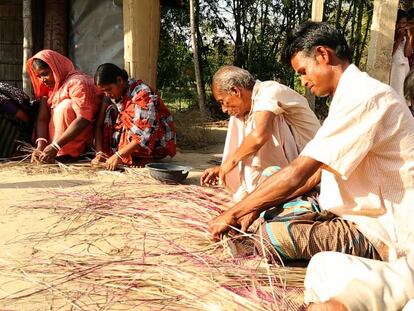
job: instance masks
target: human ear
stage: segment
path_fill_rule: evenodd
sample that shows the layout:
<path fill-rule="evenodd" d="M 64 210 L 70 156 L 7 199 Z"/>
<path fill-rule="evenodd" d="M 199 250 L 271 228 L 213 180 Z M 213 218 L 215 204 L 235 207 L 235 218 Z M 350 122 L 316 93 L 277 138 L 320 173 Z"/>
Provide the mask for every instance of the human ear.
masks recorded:
<path fill-rule="evenodd" d="M 332 58 L 332 51 L 328 48 L 324 46 L 317 46 L 315 49 L 315 57 L 318 62 L 321 63 L 329 64 L 331 62 Z"/>
<path fill-rule="evenodd" d="M 231 86 L 230 93 L 235 96 L 240 96 L 241 92 L 241 91 L 238 87 L 234 86 L 232 88 Z"/>
<path fill-rule="evenodd" d="M 124 81 L 122 78 L 123 77 L 118 76 L 116 79 L 118 85 L 122 85 Z"/>

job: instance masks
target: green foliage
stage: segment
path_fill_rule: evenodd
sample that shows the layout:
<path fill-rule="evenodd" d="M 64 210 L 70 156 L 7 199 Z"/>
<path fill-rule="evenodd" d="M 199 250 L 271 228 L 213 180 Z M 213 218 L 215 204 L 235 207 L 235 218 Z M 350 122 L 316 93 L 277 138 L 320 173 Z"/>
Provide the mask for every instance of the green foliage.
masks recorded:
<path fill-rule="evenodd" d="M 310 18 L 312 1 L 302 0 L 197 0 L 196 4 L 199 11 L 198 28 L 198 38 L 202 78 L 208 90 L 212 76 L 219 67 L 225 64 L 233 64 L 248 70 L 261 80 L 267 80 L 274 79 L 302 91 L 303 89 L 295 78 L 293 71 L 280 64 L 280 53 L 283 46 L 286 34 L 302 22 Z M 196 103 L 194 68 L 191 48 L 188 9 L 163 8 L 162 13 L 160 49 L 158 68 L 158 86 L 165 94 L 172 92 L 174 98 L 182 98 L 193 103 Z M 344 33 L 353 52 L 354 63 L 363 67 L 366 62 L 367 50 L 373 6 L 372 0 L 325 0 L 324 13 L 323 19 L 333 24 Z M 207 108 L 215 115 L 219 114 L 212 98 L 207 98 Z M 325 105 L 326 100 L 318 100 L 316 105 Z M 196 106 L 191 103 L 190 108 Z"/>
<path fill-rule="evenodd" d="M 187 12 L 185 11 L 168 7 L 163 7 L 161 14 L 162 17 L 161 22 L 160 35 L 159 58 L 157 72 L 158 70 L 158 78 L 157 85 L 160 90 L 177 87 L 188 87 L 194 83 L 194 68 L 192 60 L 192 54 L 188 44 L 189 32 L 188 25 L 189 21 Z"/>

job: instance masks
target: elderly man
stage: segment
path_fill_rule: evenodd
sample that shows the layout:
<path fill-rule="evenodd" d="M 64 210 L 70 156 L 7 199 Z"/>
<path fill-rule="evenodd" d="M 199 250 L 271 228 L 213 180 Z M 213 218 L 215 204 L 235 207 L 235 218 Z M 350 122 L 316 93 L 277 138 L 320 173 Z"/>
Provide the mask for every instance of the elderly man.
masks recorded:
<path fill-rule="evenodd" d="M 216 240 L 232 226 L 246 229 L 260 213 L 308 191 L 321 181 L 321 190 L 319 201 L 321 211 L 293 213 L 284 218 L 276 217 L 259 228 L 265 240 L 282 259 L 308 259 L 316 253 L 323 251 L 337 251 L 373 259 L 391 260 L 405 255 L 414 241 L 414 123 L 408 108 L 392 88 L 368 76 L 350 62 L 349 49 L 345 39 L 336 29 L 325 23 L 306 22 L 290 37 L 284 50 L 284 58 L 300 76 L 302 84 L 318 96 L 331 96 L 332 100 L 328 117 L 316 135 L 306 146 L 297 159 L 262 183 L 259 187 L 242 201 L 210 222 L 210 231 Z"/>
<path fill-rule="evenodd" d="M 272 166 L 284 167 L 298 156 L 308 141 L 313 138 L 320 126 L 319 121 L 311 110 L 305 98 L 288 87 L 273 81 L 257 82 L 248 71 L 234 66 L 224 66 L 214 75 L 212 88 L 215 99 L 221 106 L 223 111 L 231 116 L 221 165 L 206 170 L 200 178 L 201 184 L 216 184 L 219 178 L 233 194 L 236 201 L 240 200 L 255 189 L 265 168 Z"/>

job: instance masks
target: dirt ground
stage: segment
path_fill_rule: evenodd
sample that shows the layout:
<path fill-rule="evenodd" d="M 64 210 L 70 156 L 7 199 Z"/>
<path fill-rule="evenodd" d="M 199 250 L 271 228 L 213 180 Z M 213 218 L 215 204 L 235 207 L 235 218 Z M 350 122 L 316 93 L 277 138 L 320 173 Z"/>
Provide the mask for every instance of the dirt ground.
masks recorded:
<path fill-rule="evenodd" d="M 0 165 L 0 247 L 2 251 L 0 257 L 0 268 L 10 262 L 30 257 L 36 250 L 35 243 L 27 244 L 27 237 L 36 232 L 48 231 L 59 219 L 51 211 L 38 210 L 34 213 L 32 209 L 24 210 L 21 206 L 29 205 L 35 201 L 49 199 L 45 196 L 50 190 L 53 196 L 53 191 L 68 190 L 74 193 L 94 189 L 101 189 L 115 183 L 121 183 L 130 178 L 126 173 L 119 172 L 97 171 L 89 174 L 87 168 L 83 174 L 81 167 L 74 172 L 55 169 L 57 171 L 50 173 L 51 167 L 47 173 L 42 173 L 42 169 L 29 164 L 19 165 Z M 183 184 L 198 184 L 201 173 L 216 162 L 221 160 L 225 134 L 225 130 L 219 130 L 214 144 L 205 149 L 196 151 L 180 150 L 175 157 L 164 161 L 191 166 L 192 170 Z M 10 294 L 29 287 L 33 280 L 19 281 L 8 273 L 0 271 L 0 310 L 34 310 L 33 305 L 21 305 L 17 307 L 3 302 Z M 135 168 L 134 173 L 138 175 L 142 174 L 145 178 L 149 178 L 147 168 Z M 46 310 L 40 301 L 37 310 Z M 114 244 L 118 243 L 122 246 L 125 241 L 113 241 Z M 47 247 L 63 247 L 66 241 L 61 246 L 51 245 Z M 20 244 L 19 240 L 26 240 Z"/>
<path fill-rule="evenodd" d="M 128 307 L 128 302 L 135 305 L 137 292 L 122 289 L 124 282 L 109 273 L 122 273 L 117 266 L 89 282 L 88 276 L 83 277 L 78 274 L 86 269 L 91 261 L 104 259 L 116 262 L 116 258 L 139 260 L 147 250 L 160 253 L 158 260 L 163 260 L 164 269 L 173 269 L 172 261 L 182 261 L 182 256 L 168 257 L 171 241 L 196 252 L 215 252 L 214 256 L 206 257 L 220 265 L 205 272 L 205 285 L 192 284 L 191 280 L 199 281 L 200 274 L 193 265 L 187 266 L 187 272 L 196 273 L 185 280 L 180 263 L 176 278 L 170 281 L 179 286 L 164 292 L 156 292 L 168 283 L 169 274 L 160 273 L 156 265 L 142 263 L 129 266 L 122 265 L 120 269 L 135 269 L 145 265 L 144 274 L 137 279 L 129 278 L 128 282 L 147 283 L 147 277 L 157 277 L 165 285 L 149 287 L 152 293 L 138 292 L 140 299 L 159 300 L 160 295 L 174 297 L 167 310 L 240 310 L 240 304 L 247 310 L 274 310 L 273 306 L 282 303 L 283 310 L 296 310 L 303 302 L 301 287 L 304 270 L 288 272 L 294 283 L 292 291 L 285 284 L 277 290 L 267 283 L 272 277 L 276 283 L 288 275 L 286 270 L 270 276 L 266 265 L 260 273 L 254 269 L 254 274 L 264 273 L 263 293 L 239 295 L 227 290 L 227 282 L 233 283 L 231 276 L 243 272 L 229 259 L 230 267 L 220 257 L 223 251 L 212 244 L 207 229 L 201 229 L 188 240 L 182 239 L 181 225 L 186 221 L 186 230 L 192 230 L 192 221 L 196 221 L 191 209 L 198 205 L 197 216 L 202 226 L 221 210 L 232 204 L 229 195 L 222 190 L 197 187 L 202 172 L 207 168 L 220 163 L 225 140 L 226 128 L 212 129 L 213 144 L 201 150 L 179 150 L 175 157 L 164 161 L 192 167 L 188 178 L 183 182 L 184 186 L 164 185 L 152 179 L 145 167 L 112 172 L 92 168 L 87 164 L 77 164 L 64 167 L 12 163 L 0 164 L 0 311 L 59 310 L 164 310 L 162 302 L 154 309 L 154 302 L 146 303 L 143 308 Z M 169 228 L 164 232 L 171 240 L 163 238 L 156 225 L 146 232 L 145 219 L 128 214 L 130 206 L 138 206 L 151 206 L 147 213 L 152 213 L 154 208 L 165 213 L 167 217 L 156 221 L 167 221 L 161 228 Z M 97 205 L 106 213 L 105 200 L 112 204 L 111 197 L 125 201 L 126 205 L 120 204 L 121 214 L 117 214 L 118 203 L 108 210 L 111 214 L 107 217 L 92 211 Z M 205 291 L 202 302 L 194 294 L 200 286 Z M 148 234 L 148 244 L 142 244 L 142 234 Z M 211 279 L 215 272 L 217 280 L 228 276 L 219 284 Z M 110 302 L 113 298 L 120 299 L 125 296 L 125 302 Z M 169 229 L 170 214 L 176 224 Z M 158 245 L 160 237 L 167 245 Z M 83 204 L 82 200 L 90 200 L 91 204 Z M 76 278 L 69 281 L 72 271 Z M 83 213 L 85 206 L 92 209 Z M 184 293 L 190 298 L 182 300 Z M 258 285 L 252 280 L 254 289 Z M 208 307 L 212 303 L 218 303 L 213 307 Z M 79 209 L 72 212 L 72 206 Z M 95 289 L 102 292 L 94 294 Z M 183 290 L 177 295 L 176 290 Z M 122 296 L 116 295 L 121 290 Z M 96 206 L 95 200 L 100 200 Z"/>
<path fill-rule="evenodd" d="M 26 164 L 20 168 L 15 164 L 9 167 L 0 165 L 0 247 L 13 253 L 17 250 L 7 249 L 6 243 L 18 235 L 29 231 L 35 226 L 47 226 L 47 220 L 41 217 L 35 217 L 31 215 L 22 216 L 22 218 L 11 216 L 13 207 L 36 198 L 37 190 L 44 189 L 67 189 L 72 188 L 74 191 L 92 187 L 99 187 L 104 184 L 108 184 L 128 178 L 123 172 L 111 172 L 102 170 L 93 175 L 76 173 L 76 174 L 65 173 L 59 174 L 42 174 L 40 170 L 36 168 L 32 169 Z M 182 184 L 189 184 L 198 185 L 201 174 L 207 168 L 216 165 L 220 162 L 224 145 L 225 130 L 218 130 L 218 135 L 217 142 L 209 147 L 204 149 L 191 151 L 187 150 L 179 150 L 174 158 L 167 158 L 162 161 L 189 166 L 192 168 L 187 178 Z M 133 170 L 139 173 L 147 172 L 147 168 L 134 168 Z"/>

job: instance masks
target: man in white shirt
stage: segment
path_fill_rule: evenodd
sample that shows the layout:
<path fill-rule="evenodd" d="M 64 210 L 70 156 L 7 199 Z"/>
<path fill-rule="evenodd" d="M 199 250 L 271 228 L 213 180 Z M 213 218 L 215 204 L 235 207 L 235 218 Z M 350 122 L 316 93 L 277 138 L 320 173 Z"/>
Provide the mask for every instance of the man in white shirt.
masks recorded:
<path fill-rule="evenodd" d="M 201 184 L 215 184 L 220 178 L 233 195 L 235 200 L 239 201 L 255 189 L 260 179 L 263 170 L 271 166 L 284 167 L 298 156 L 304 147 L 313 137 L 320 127 L 320 123 L 309 107 L 307 100 L 301 95 L 286 86 L 274 81 L 268 81 L 262 82 L 254 79 L 248 71 L 234 66 L 222 66 L 213 77 L 212 91 L 216 101 L 221 105 L 224 112 L 230 115 L 229 125 L 223 155 L 222 165 L 205 170 L 200 180 Z"/>
<path fill-rule="evenodd" d="M 405 255 L 414 239 L 413 225 L 414 221 L 414 123 L 408 108 L 391 87 L 368 76 L 350 62 L 349 51 L 345 38 L 333 27 L 325 23 L 306 22 L 288 40 L 283 52 L 285 61 L 289 63 L 299 75 L 303 85 L 317 96 L 332 96 L 332 101 L 328 117 L 321 128 L 296 159 L 279 172 L 268 179 L 246 198 L 227 211 L 210 222 L 210 230 L 215 240 L 232 226 L 247 229 L 259 213 L 308 191 L 321 180 L 320 208 L 336 217 L 320 221 L 315 217 L 289 227 L 291 241 L 279 241 L 277 222 L 267 222 L 264 227 L 271 243 L 278 252 L 289 246 L 295 251 L 287 259 L 308 259 L 319 251 L 340 251 L 355 255 L 392 260 Z M 362 239 L 367 239 L 374 252 L 363 248 L 355 250 L 354 246 L 359 244 Z M 325 234 L 333 228 L 336 236 L 321 234 L 320 225 L 324 225 Z M 331 244 L 337 235 L 344 238 L 339 244 Z M 360 234 L 354 231 L 349 235 L 353 225 Z M 299 245 L 301 238 L 309 241 Z M 337 226 L 338 221 L 348 226 Z"/>

